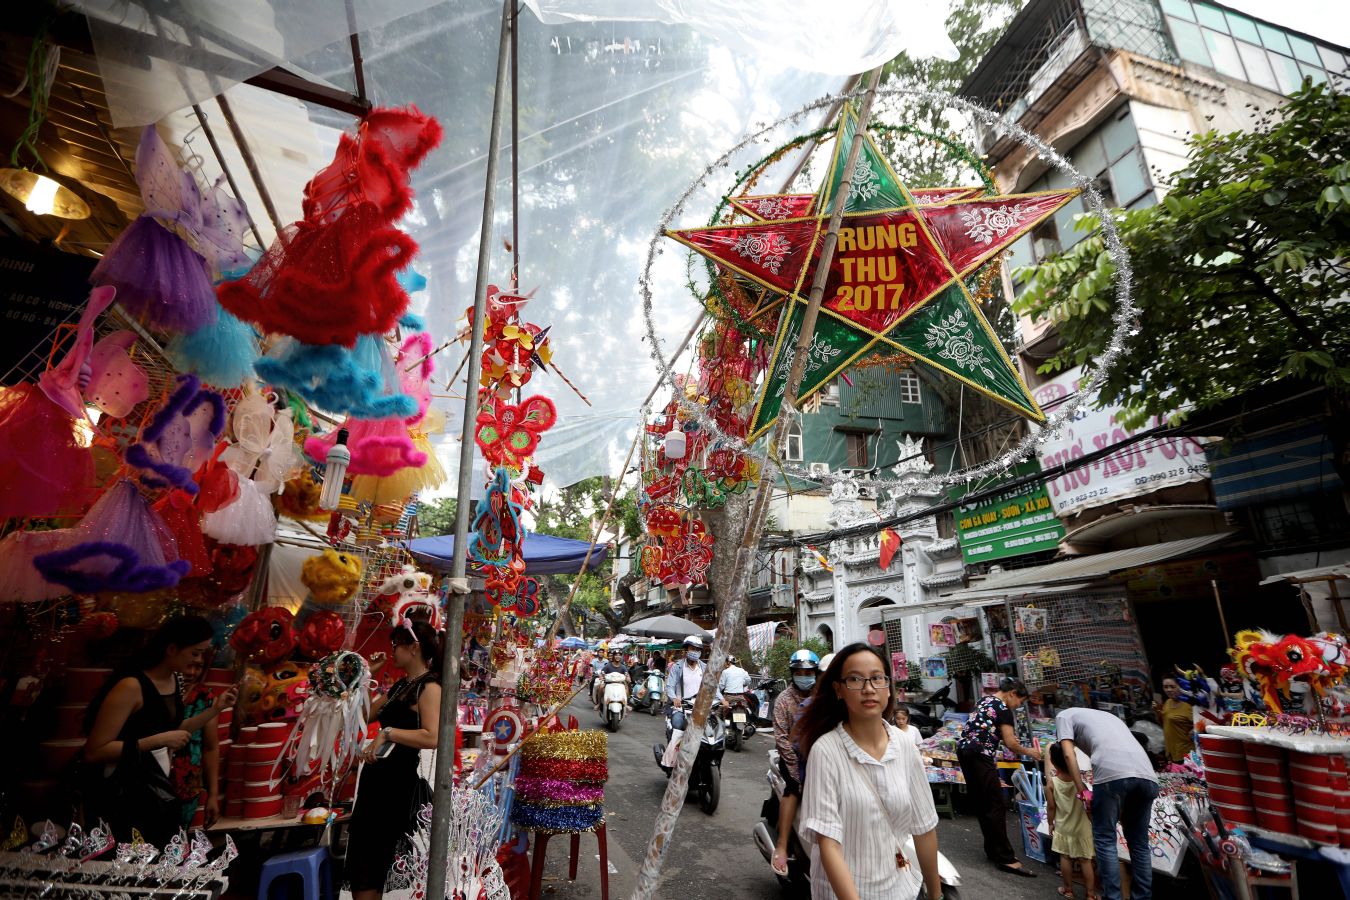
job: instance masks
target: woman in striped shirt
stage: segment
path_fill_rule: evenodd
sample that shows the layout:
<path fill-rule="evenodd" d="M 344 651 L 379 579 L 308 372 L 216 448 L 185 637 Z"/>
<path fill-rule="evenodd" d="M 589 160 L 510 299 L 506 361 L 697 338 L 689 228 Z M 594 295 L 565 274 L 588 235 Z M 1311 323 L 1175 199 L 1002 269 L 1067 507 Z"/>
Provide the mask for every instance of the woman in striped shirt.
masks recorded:
<path fill-rule="evenodd" d="M 890 900 L 913 897 L 923 883 L 928 900 L 940 900 L 943 894 L 937 866 L 937 817 L 927 779 L 915 744 L 890 723 L 893 701 L 887 660 L 873 648 L 856 642 L 838 651 L 816 685 L 811 702 L 805 707 L 794 731 L 805 768 L 800 832 L 811 848 L 811 900 Z M 912 835 L 922 881 L 899 849 L 906 835 Z"/>

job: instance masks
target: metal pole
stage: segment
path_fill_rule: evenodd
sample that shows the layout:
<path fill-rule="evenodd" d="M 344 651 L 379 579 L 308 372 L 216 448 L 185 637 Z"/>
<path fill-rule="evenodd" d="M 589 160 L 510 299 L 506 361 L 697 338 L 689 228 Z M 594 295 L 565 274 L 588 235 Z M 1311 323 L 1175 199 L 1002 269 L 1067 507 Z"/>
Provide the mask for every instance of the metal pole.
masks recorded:
<path fill-rule="evenodd" d="M 232 171 L 227 164 L 213 130 L 210 126 L 206 116 L 199 104 L 193 104 L 192 108 L 226 178 L 233 196 L 237 199 L 242 197 Z M 243 204 L 244 212 L 250 228 L 261 249 L 266 250 L 267 246 L 249 208 Z"/>
<path fill-rule="evenodd" d="M 486 179 L 475 290 L 475 301 L 468 357 L 469 384 L 465 397 L 458 478 L 454 554 L 451 576 L 454 592 L 450 597 L 441 683 L 442 701 L 437 749 L 426 897 L 437 900 L 445 898 L 452 806 L 454 745 L 457 722 L 461 633 L 463 629 L 467 563 L 466 550 L 473 474 L 474 426 L 479 407 L 474 375 L 481 369 L 483 324 L 486 320 L 486 295 L 491 257 L 500 128 L 502 118 L 512 14 L 514 0 L 504 0 L 488 149 Z"/>
<path fill-rule="evenodd" d="M 742 617 L 747 600 L 745 587 L 767 516 L 776 469 L 766 463 L 758 481 L 756 498 L 738 551 L 729 594 L 723 607 L 707 668 L 688 727 L 680 741 L 678 762 L 671 774 L 633 896 L 633 900 L 652 900 L 665 854 L 686 795 L 691 767 L 701 742 L 712 700 L 733 639 L 731 625 Z M 776 422 L 772 446 L 775 458 L 782 452 L 791 419 L 791 408 L 805 371 L 805 365 L 849 193 L 848 188 L 867 133 L 867 126 L 881 71 L 881 66 L 869 72 L 867 88 L 859 114 L 859 125 L 843 168 L 813 279 L 793 361 L 785 387 L 782 411 Z M 791 309 L 785 309 L 783 315 L 790 315 Z"/>
<path fill-rule="evenodd" d="M 282 234 L 282 227 L 277 211 L 243 132 L 236 120 L 231 107 L 224 93 L 220 91 L 215 98 L 253 182 L 275 231 L 278 236 Z"/>
<path fill-rule="evenodd" d="M 512 225 L 512 289 L 519 291 L 520 265 L 519 200 L 520 189 L 519 182 L 519 117 L 518 94 L 519 73 L 518 52 L 518 35 L 519 7 L 513 9 L 510 49 L 511 93 Z"/>

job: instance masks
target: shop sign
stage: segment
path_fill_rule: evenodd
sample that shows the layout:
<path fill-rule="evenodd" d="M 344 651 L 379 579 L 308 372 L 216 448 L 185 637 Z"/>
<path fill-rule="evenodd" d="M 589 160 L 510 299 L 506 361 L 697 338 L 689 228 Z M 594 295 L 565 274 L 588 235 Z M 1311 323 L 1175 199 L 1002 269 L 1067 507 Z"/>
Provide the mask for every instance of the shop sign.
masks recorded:
<path fill-rule="evenodd" d="M 56 327 L 76 320 L 90 291 L 88 277 L 96 263 L 94 259 L 44 248 L 36 244 L 16 239 L 0 239 L 0 272 L 5 284 L 0 293 L 0 324 L 5 334 L 4 349 L 0 351 L 0 372 L 8 373 L 4 381 L 11 383 L 35 377 L 36 347 L 44 355 L 48 352 L 50 339 Z"/>
<path fill-rule="evenodd" d="M 1210 478 L 1209 468 L 1203 447 L 1191 437 L 1148 439 L 1123 445 L 1120 450 L 1045 483 L 1055 512 L 1061 517 L 1161 489 Z M 1039 457 L 1042 468 L 1047 470 L 1125 441 L 1136 432 L 1117 423 L 1115 408 L 1094 409 L 1096 396 L 1088 396 L 1059 436 L 1051 435 L 1040 445 Z M 1081 370 L 1075 367 L 1034 390 L 1035 400 L 1044 408 L 1079 391 Z M 1163 423 L 1156 416 L 1138 430 L 1147 430 Z"/>
<path fill-rule="evenodd" d="M 956 512 L 956 528 L 964 562 L 968 564 L 1003 559 L 1055 548 L 1066 533 L 1064 527 L 1057 517 L 1045 486 L 1040 483 L 1010 490 L 976 504 L 962 505 Z M 1013 477 L 1039 472 L 1039 468 L 1033 461 L 1014 467 Z"/>

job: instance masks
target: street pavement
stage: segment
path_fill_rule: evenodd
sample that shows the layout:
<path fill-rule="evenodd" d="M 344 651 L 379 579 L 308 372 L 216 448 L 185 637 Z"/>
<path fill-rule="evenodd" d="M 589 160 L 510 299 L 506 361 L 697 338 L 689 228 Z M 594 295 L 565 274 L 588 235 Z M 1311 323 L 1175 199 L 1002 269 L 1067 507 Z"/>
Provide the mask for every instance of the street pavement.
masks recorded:
<path fill-rule="evenodd" d="M 687 900 L 717 896 L 735 900 L 778 900 L 784 896 L 771 870 L 751 841 L 751 832 L 769 788 L 765 779 L 772 734 L 760 732 L 750 739 L 745 751 L 724 754 L 720 806 L 712 816 L 705 815 L 694 801 L 683 808 L 662 871 L 657 900 Z M 626 900 L 632 894 L 667 781 L 653 759 L 651 744 L 665 739 L 663 717 L 634 712 L 624 719 L 619 732 L 609 735 L 609 777 L 605 797 L 612 900 Z M 1041 877 L 1030 879 L 999 873 L 984 861 L 978 824 L 973 816 L 960 815 L 954 820 L 942 819 L 939 828 L 939 846 L 962 874 L 961 895 L 968 900 L 987 898 L 1010 900 L 1053 897 L 1058 875 L 1042 864 L 1029 863 Z M 576 882 L 567 881 L 568 840 L 555 838 L 549 845 L 543 895 L 554 900 L 599 900 L 599 861 L 594 837 L 583 835 Z M 602 728 L 598 714 L 584 701 L 570 709 L 584 728 Z M 1010 835 L 1016 835 L 1016 825 L 1010 820 Z"/>

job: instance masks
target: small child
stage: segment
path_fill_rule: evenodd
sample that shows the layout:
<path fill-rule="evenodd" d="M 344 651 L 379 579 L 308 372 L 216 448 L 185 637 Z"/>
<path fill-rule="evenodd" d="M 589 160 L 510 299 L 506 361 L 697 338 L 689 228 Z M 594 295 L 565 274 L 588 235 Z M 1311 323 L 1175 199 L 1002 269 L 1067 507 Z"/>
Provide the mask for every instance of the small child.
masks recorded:
<path fill-rule="evenodd" d="M 1096 898 L 1093 838 L 1090 821 L 1082 802 L 1077 799 L 1075 784 L 1070 776 L 1061 744 L 1057 741 L 1050 745 L 1047 763 L 1053 767 L 1053 776 L 1046 779 L 1050 788 L 1046 792 L 1047 817 L 1052 839 L 1051 847 L 1059 855 L 1062 885 L 1057 888 L 1057 893 L 1064 897 L 1073 898 L 1073 860 L 1080 862 L 1088 898 Z"/>
<path fill-rule="evenodd" d="M 910 724 L 910 713 L 908 707 L 896 702 L 894 714 L 894 724 L 909 738 L 917 745 L 923 740 L 918 728 Z"/>

